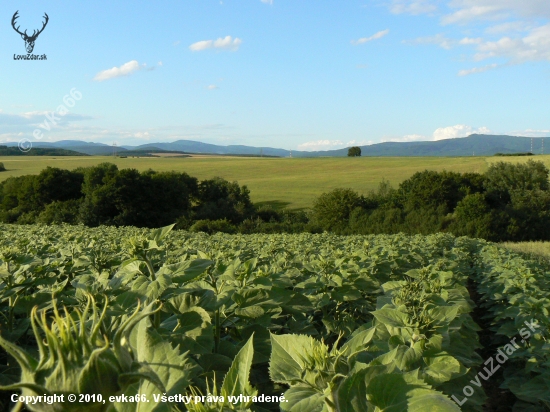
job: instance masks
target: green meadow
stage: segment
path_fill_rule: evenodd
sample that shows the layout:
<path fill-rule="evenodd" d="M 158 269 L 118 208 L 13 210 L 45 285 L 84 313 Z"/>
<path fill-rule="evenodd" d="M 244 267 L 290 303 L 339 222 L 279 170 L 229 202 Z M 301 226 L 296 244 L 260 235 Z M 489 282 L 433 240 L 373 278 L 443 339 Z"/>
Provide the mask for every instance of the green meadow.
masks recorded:
<path fill-rule="evenodd" d="M 95 165 L 104 162 L 114 163 L 120 168 L 134 168 L 140 171 L 151 169 L 158 171 L 182 171 L 201 180 L 218 176 L 230 181 L 237 181 L 242 185 L 247 185 L 251 192 L 252 202 L 270 204 L 277 208 L 286 207 L 296 209 L 310 207 L 317 196 L 335 188 L 350 188 L 364 194 L 377 188 L 380 181 L 387 180 L 395 187 L 416 172 L 426 170 L 483 173 L 491 163 L 498 161 L 524 162 L 530 158 L 544 162 L 550 168 L 550 155 L 547 156 L 525 157 L 394 157 L 324 158 L 256 158 L 201 156 L 181 158 L 176 157 L 142 158 L 117 158 L 100 156 L 86 157 L 44 157 L 38 156 L 0 157 L 7 171 L 0 173 L 0 182 L 11 176 L 19 176 L 27 174 L 37 174 L 47 166 L 70 169 Z"/>

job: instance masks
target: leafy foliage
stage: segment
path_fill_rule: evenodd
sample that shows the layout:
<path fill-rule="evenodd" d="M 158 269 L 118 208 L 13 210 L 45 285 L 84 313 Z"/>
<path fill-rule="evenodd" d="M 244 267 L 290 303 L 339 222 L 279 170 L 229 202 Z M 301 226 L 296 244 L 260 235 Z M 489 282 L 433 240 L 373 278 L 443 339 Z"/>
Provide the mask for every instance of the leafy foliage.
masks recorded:
<path fill-rule="evenodd" d="M 478 261 L 475 277 L 482 300 L 481 306 L 488 314 L 492 330 L 499 339 L 494 343 L 505 350 L 508 360 L 506 364 L 505 378 L 501 387 L 509 389 L 519 399 L 516 405 L 517 410 L 550 410 L 549 384 L 550 380 L 550 347 L 548 343 L 550 336 L 550 281 L 548 277 L 548 268 L 535 261 L 526 261 L 514 253 L 481 241 L 477 246 Z M 510 343 L 513 338 L 518 340 L 517 348 Z"/>
<path fill-rule="evenodd" d="M 351 157 L 357 157 L 361 156 L 361 148 L 357 146 L 353 146 L 348 149 L 348 156 Z"/>
<path fill-rule="evenodd" d="M 219 232 L 226 233 L 236 233 L 237 230 L 235 226 L 231 224 L 231 222 L 226 219 L 210 220 L 205 219 L 196 221 L 189 229 L 192 232 L 202 232 L 206 233 L 211 234 Z"/>
<path fill-rule="evenodd" d="M 313 206 L 313 220 L 327 230 L 336 230 L 344 228 L 348 223 L 351 214 L 354 209 L 362 206 L 363 200 L 355 191 L 348 189 L 335 189 L 332 191 L 321 195 L 316 201 Z"/>
<path fill-rule="evenodd" d="M 532 314 L 544 315 L 548 283 L 540 269 L 484 243 L 443 234 L 429 236 L 381 235 L 339 237 L 334 235 L 211 235 L 173 231 L 173 226 L 152 230 L 124 227 L 0 226 L 0 347 L 0 386 L 30 394 L 95 392 L 111 396 L 145 394 L 151 401 L 138 407 L 150 411 L 184 409 L 196 411 L 245 410 L 332 411 L 378 410 L 459 410 L 453 400 L 484 365 L 479 355 L 478 328 L 470 316 L 473 306 L 466 285 L 473 272 L 489 316 L 494 318 L 495 332 L 507 334 Z M 533 335 L 531 348 L 514 356 L 507 385 L 522 403 L 544 398 L 547 363 L 546 334 Z M 137 403 L 112 402 L 87 405 L 104 411 L 137 412 Z M 485 397 L 478 387 L 461 408 L 465 411 L 481 411 Z M 163 395 L 207 396 L 187 405 L 172 401 L 153 401 Z M 254 401 L 259 394 L 276 396 L 279 402 Z M 0 398 L 3 409 L 8 409 L 8 398 Z M 241 399 L 228 397 L 243 394 Z"/>
<path fill-rule="evenodd" d="M 226 219 L 234 223 L 240 223 L 248 216 L 252 214 L 253 208 L 249 195 L 249 191 L 246 186 L 240 187 L 237 182 L 231 183 L 219 177 L 213 179 L 201 181 L 198 187 L 198 192 L 196 199 L 198 204 L 194 208 L 194 217 L 198 220 L 221 220 Z"/>
<path fill-rule="evenodd" d="M 254 210 L 246 187 L 217 178 L 200 182 L 186 173 L 145 171 L 141 173 L 134 169 L 119 170 L 115 164 L 103 163 L 93 167 L 76 169 L 72 171 L 48 167 L 36 176 L 10 177 L 0 185 L 0 222 L 28 224 L 35 223 L 57 223 L 84 224 L 88 226 L 111 225 L 119 226 L 130 225 L 142 227 L 159 227 L 178 221 L 181 227 L 189 227 L 197 220 L 216 220 L 227 219 L 234 225 L 253 215 Z"/>
<path fill-rule="evenodd" d="M 550 186 L 548 180 L 549 171 L 542 163 L 531 160 L 524 164 L 497 163 L 490 166 L 485 174 L 426 171 L 417 173 L 401 183 L 397 189 L 392 189 L 387 182 L 382 182 L 377 192 L 372 192 L 364 197 L 349 189 L 336 189 L 319 197 L 313 208 L 313 221 L 323 229 L 342 234 L 394 233 L 423 234 L 443 232 L 482 238 L 493 241 L 521 241 L 550 239 Z"/>

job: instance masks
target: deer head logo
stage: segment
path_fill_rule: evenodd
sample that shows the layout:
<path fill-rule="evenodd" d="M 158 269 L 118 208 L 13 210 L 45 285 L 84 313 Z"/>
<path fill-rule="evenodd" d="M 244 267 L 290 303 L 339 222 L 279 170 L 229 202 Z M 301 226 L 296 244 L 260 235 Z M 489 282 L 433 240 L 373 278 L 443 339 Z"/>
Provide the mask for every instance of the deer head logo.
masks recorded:
<path fill-rule="evenodd" d="M 34 30 L 31 36 L 27 35 L 27 29 L 24 33 L 19 30 L 19 26 L 15 28 L 16 20 L 18 17 L 18 11 L 16 11 L 12 18 L 12 26 L 17 33 L 21 35 L 21 36 L 25 42 L 25 46 L 28 54 L 33 52 L 35 42 L 39 34 L 43 31 L 47 24 L 49 19 L 48 15 L 45 12 L 45 21 L 42 28 L 38 31 Z"/>

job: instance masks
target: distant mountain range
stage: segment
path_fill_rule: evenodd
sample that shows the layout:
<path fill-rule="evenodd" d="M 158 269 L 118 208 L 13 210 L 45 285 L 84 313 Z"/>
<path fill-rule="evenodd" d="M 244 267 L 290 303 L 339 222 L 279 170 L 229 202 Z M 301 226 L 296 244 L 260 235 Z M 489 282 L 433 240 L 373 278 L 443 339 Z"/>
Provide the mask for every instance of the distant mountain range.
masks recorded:
<path fill-rule="evenodd" d="M 36 148 L 33 150 L 23 151 L 16 147 L 12 146 L 8 147 L 5 145 L 0 145 L 0 156 L 88 156 L 85 154 L 80 152 L 64 149 L 54 147 L 44 148 Z"/>
<path fill-rule="evenodd" d="M 543 138 L 534 138 L 515 136 L 473 134 L 467 137 L 430 141 L 402 142 L 386 142 L 365 146 L 361 146 L 362 156 L 381 156 L 385 157 L 422 156 L 491 156 L 497 153 L 509 154 L 513 153 L 530 152 L 532 142 L 534 154 L 542 154 Z M 163 151 L 174 151 L 199 154 L 276 156 L 285 157 L 337 157 L 347 156 L 348 148 L 343 149 L 323 151 L 293 151 L 268 147 L 256 147 L 240 145 L 223 146 L 187 140 L 180 140 L 170 143 L 154 143 L 136 146 L 119 146 L 115 147 L 100 143 L 86 142 L 75 140 L 66 140 L 51 143 L 33 142 L 33 147 L 40 148 L 56 148 L 74 151 L 90 155 L 112 155 L 116 151 L 118 155 L 123 155 L 125 151 L 141 151 L 152 152 L 156 150 Z M 550 153 L 550 141 L 548 141 L 546 151 Z M 7 146 L 17 146 L 17 143 L 6 143 Z"/>

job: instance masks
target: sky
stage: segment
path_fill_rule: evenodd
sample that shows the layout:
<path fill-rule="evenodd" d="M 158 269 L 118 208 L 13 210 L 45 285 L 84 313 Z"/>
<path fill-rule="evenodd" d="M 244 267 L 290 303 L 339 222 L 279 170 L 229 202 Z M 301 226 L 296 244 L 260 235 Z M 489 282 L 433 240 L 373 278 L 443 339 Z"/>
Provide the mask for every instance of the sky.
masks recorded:
<path fill-rule="evenodd" d="M 78 1 L 5 1 L 0 2 L 0 142 L 15 141 L 45 142 L 71 139 L 123 145 L 192 140 L 221 145 L 239 144 L 300 150 L 325 150 L 390 141 L 435 140 L 466 136 L 472 133 L 501 134 L 541 137 L 550 135 L 550 0 L 250 0 Z M 15 28 L 30 35 L 43 27 L 46 12 L 48 23 L 36 38 L 32 55 L 46 56 L 46 60 L 22 60 L 27 54 L 25 42 L 10 23 L 16 11 Z"/>

